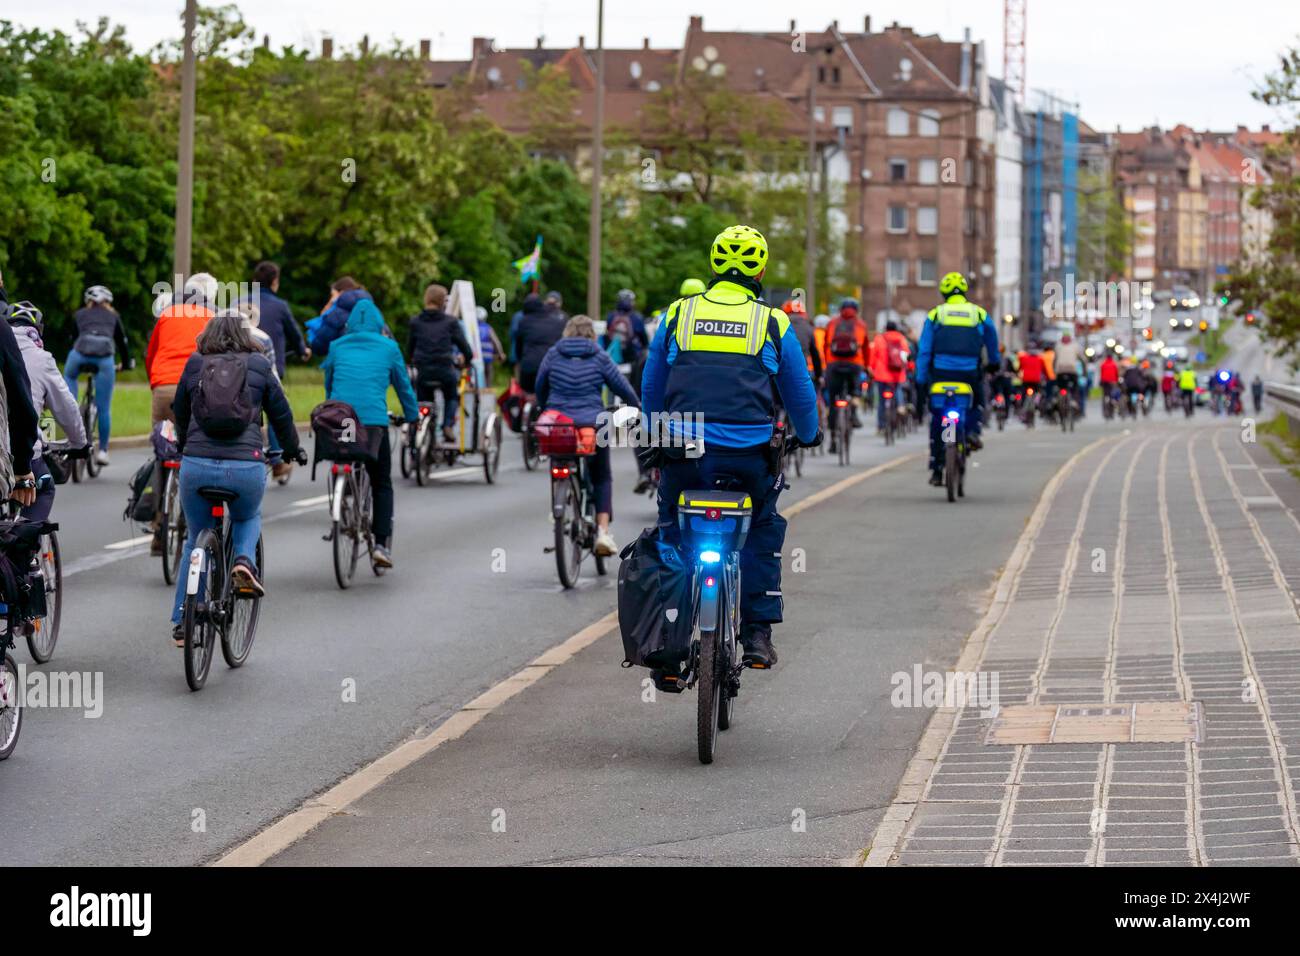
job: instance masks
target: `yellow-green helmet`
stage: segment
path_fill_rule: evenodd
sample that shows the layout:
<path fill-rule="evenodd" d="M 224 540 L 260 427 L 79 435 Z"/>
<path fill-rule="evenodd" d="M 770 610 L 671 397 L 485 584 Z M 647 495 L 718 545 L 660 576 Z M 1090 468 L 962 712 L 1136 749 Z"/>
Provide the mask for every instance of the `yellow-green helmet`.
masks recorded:
<path fill-rule="evenodd" d="M 959 272 L 950 272 L 942 277 L 939 286 L 940 293 L 945 297 L 958 293 L 965 294 L 968 290 L 968 284 L 967 280 L 963 274 Z"/>
<path fill-rule="evenodd" d="M 768 259 L 768 247 L 765 237 L 753 227 L 738 224 L 727 228 L 717 235 L 712 245 L 710 259 L 712 271 L 716 274 L 722 274 L 734 269 L 744 276 L 755 278 L 763 273 Z"/>
<path fill-rule="evenodd" d="M 706 289 L 704 281 L 700 279 L 691 277 L 683 280 L 679 289 L 679 294 L 684 297 L 703 293 Z"/>

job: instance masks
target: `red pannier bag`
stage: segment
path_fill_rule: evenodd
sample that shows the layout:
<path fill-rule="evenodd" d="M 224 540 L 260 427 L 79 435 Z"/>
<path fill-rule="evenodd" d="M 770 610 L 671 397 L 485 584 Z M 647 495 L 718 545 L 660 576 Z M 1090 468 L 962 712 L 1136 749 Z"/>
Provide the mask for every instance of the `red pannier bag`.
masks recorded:
<path fill-rule="evenodd" d="M 504 419 L 512 431 L 519 434 L 522 430 L 522 411 L 526 394 L 516 379 L 512 378 L 509 386 L 497 399 L 498 406 Z"/>
<path fill-rule="evenodd" d="M 596 429 L 592 427 L 577 427 L 572 418 L 556 410 L 548 409 L 541 414 L 534 426 L 538 440 L 540 454 L 556 457 L 586 456 L 594 454 L 596 447 Z"/>

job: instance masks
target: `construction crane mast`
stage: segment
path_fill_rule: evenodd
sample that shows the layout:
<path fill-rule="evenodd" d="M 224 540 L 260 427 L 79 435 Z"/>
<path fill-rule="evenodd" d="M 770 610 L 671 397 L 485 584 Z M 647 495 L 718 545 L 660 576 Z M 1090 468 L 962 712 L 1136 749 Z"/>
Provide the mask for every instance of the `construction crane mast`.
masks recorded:
<path fill-rule="evenodd" d="M 1014 91 L 1018 102 L 1023 106 L 1027 90 L 1026 75 L 1027 0 L 1004 0 L 1004 58 L 1003 77 L 1006 85 Z"/>

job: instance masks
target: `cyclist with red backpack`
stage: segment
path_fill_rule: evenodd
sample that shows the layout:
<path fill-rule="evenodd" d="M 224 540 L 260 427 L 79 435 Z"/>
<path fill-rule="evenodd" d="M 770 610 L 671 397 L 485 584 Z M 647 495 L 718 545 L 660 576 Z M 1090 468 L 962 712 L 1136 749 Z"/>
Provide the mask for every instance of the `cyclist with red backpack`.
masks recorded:
<path fill-rule="evenodd" d="M 854 396 L 867 366 L 868 333 L 865 323 L 859 316 L 859 304 L 856 299 L 847 298 L 842 301 L 839 314 L 828 324 L 825 334 L 826 379 L 830 414 L 829 431 L 832 436 L 832 452 L 836 451 L 834 444 L 836 417 L 835 399 L 845 395 Z M 853 427 L 860 427 L 855 405 L 850 405 L 854 416 Z"/>
<path fill-rule="evenodd" d="M 883 432 L 885 425 L 885 407 L 884 392 L 891 390 L 897 397 L 895 408 L 903 403 L 900 391 L 907 380 L 910 354 L 910 344 L 907 339 L 899 330 L 896 321 L 889 320 L 883 333 L 874 337 L 869 348 L 869 370 L 877 392 L 877 419 L 878 429 Z"/>

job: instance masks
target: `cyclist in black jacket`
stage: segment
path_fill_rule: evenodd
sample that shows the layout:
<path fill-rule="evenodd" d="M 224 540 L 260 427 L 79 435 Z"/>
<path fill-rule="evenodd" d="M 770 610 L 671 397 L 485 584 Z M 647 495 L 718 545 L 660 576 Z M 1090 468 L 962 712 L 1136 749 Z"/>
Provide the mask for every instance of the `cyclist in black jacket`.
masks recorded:
<path fill-rule="evenodd" d="M 419 401 L 433 401 L 435 391 L 441 391 L 444 399 L 442 430 L 444 439 L 449 443 L 455 443 L 454 425 L 457 415 L 459 374 L 455 362 L 456 353 L 462 355 L 465 366 L 472 362 L 473 352 L 459 320 L 442 311 L 449 291 L 439 284 L 431 284 L 425 290 L 424 299 L 425 309 L 411 320 L 407 349 L 410 362 L 417 369 L 416 392 Z"/>

